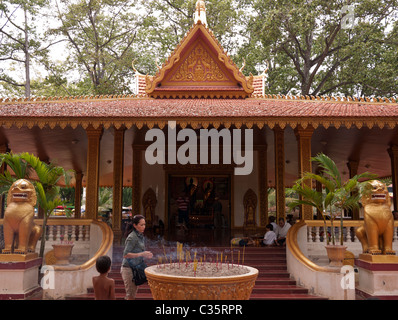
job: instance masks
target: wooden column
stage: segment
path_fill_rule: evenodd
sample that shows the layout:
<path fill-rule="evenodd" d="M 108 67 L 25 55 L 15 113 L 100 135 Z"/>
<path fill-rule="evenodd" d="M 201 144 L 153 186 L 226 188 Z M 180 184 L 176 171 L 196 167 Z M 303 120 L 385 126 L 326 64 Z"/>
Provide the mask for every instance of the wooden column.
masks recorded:
<path fill-rule="evenodd" d="M 398 210 L 398 146 L 396 145 L 391 145 L 391 147 L 387 150 L 390 156 L 391 160 L 392 183 L 393 193 L 393 204 L 394 210 Z"/>
<path fill-rule="evenodd" d="M 81 171 L 77 171 L 75 175 L 76 184 L 75 187 L 75 218 L 81 218 L 81 208 L 82 186 L 83 174 Z"/>
<path fill-rule="evenodd" d="M 286 206 L 285 201 L 285 187 L 284 183 L 285 169 L 284 142 L 284 130 L 279 127 L 276 127 L 273 129 L 274 133 L 274 137 L 275 159 L 275 184 L 276 206 L 276 214 L 277 222 L 281 218 L 286 218 L 285 209 Z"/>
<path fill-rule="evenodd" d="M 347 164 L 347 166 L 349 170 L 349 177 L 350 179 L 359 173 L 358 172 L 359 161 L 353 160 L 349 160 Z M 353 220 L 359 220 L 359 208 L 356 208 L 351 211 Z M 357 193 L 357 191 L 356 191 L 352 193 Z"/>
<path fill-rule="evenodd" d="M 298 173 L 300 177 L 306 172 L 312 172 L 311 157 L 311 141 L 312 135 L 314 131 L 313 127 L 308 127 L 304 129 L 299 125 L 295 130 L 296 140 L 297 138 L 298 152 Z M 302 205 L 300 209 L 301 215 L 301 219 L 308 220 L 313 220 L 313 211 L 312 206 L 306 205 Z M 312 187 L 312 180 L 305 182 L 308 186 Z"/>
<path fill-rule="evenodd" d="M 103 132 L 103 128 L 94 128 L 90 125 L 86 130 L 88 138 L 87 165 L 87 172 L 86 195 L 86 206 L 85 217 L 88 219 L 97 219 L 98 213 L 98 204 L 99 182 L 99 170 L 100 148 L 100 142 Z"/>
<path fill-rule="evenodd" d="M 142 169 L 142 161 L 141 157 L 142 157 L 141 147 L 133 145 L 133 152 L 132 185 L 132 211 L 133 215 L 142 214 L 141 209 L 141 201 Z"/>
<path fill-rule="evenodd" d="M 124 157 L 124 142 L 125 128 L 114 129 L 114 147 L 113 170 L 113 197 L 112 220 L 112 227 L 114 233 L 115 243 L 119 243 L 121 239 L 122 235 L 121 225 L 122 217 L 123 186 Z"/>
<path fill-rule="evenodd" d="M 268 221 L 268 187 L 267 178 L 268 180 L 267 173 L 267 145 L 258 150 L 258 166 L 259 200 L 259 204 L 260 226 L 265 227 Z"/>

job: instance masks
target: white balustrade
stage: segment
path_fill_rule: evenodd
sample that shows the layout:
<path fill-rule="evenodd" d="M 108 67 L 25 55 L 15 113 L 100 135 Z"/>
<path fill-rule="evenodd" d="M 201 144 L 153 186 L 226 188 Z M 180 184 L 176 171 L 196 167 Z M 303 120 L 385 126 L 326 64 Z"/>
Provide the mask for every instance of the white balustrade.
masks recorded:
<path fill-rule="evenodd" d="M 306 221 L 307 227 L 307 247 L 308 257 L 318 257 L 326 254 L 325 248 L 326 242 L 324 230 L 324 221 L 310 220 Z M 362 252 L 362 246 L 356 235 L 357 228 L 363 224 L 363 221 L 354 221 L 344 221 L 343 231 L 341 228 L 340 221 L 335 221 L 333 225 L 335 236 L 335 243 L 340 245 L 340 236 L 342 232 L 344 236 L 343 246 L 347 246 L 347 250 L 353 252 L 355 256 Z M 393 249 L 398 251 L 398 221 L 396 220 L 394 228 Z M 328 220 L 327 225 L 328 236 L 331 242 L 332 226 Z"/>
<path fill-rule="evenodd" d="M 52 244 L 57 243 L 64 241 L 72 241 L 75 243 L 85 243 L 89 242 L 90 238 L 89 239 L 90 231 L 89 233 L 90 227 L 89 225 L 68 225 L 59 224 L 55 225 L 47 225 L 47 233 L 46 241 Z"/>

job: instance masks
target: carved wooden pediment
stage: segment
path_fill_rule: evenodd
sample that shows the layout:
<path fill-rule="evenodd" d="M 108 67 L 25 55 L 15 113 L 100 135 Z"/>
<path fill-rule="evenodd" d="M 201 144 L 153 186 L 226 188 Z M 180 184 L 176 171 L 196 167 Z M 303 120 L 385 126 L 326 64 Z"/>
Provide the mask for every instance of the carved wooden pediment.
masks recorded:
<path fill-rule="evenodd" d="M 168 59 L 158 71 L 156 76 L 146 76 L 146 93 L 150 96 L 156 98 L 243 98 L 248 97 L 254 92 L 253 83 L 253 76 L 245 77 L 231 59 L 225 52 L 212 33 L 208 28 L 199 21 L 190 30 Z"/>

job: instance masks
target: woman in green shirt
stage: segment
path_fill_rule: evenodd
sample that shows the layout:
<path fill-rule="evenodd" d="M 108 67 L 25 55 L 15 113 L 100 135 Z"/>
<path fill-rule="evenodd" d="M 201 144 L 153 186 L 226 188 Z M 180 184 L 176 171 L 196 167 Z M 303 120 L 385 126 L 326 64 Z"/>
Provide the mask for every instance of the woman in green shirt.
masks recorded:
<path fill-rule="evenodd" d="M 144 235 L 143 235 L 146 225 L 144 216 L 140 215 L 133 216 L 133 230 L 128 236 L 125 242 L 125 248 L 123 254 L 123 259 L 121 269 L 121 274 L 124 282 L 126 293 L 126 300 L 134 300 L 135 298 L 138 287 L 134 284 L 132 270 L 127 259 L 131 259 L 130 261 L 133 265 L 137 265 L 142 262 L 144 258 L 150 259 L 154 255 L 149 251 L 145 251 Z"/>

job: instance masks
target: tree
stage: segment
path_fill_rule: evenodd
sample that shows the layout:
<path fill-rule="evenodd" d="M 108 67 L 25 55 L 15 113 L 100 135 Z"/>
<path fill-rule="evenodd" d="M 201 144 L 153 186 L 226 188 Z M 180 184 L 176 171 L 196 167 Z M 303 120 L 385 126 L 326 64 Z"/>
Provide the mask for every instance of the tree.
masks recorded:
<path fill-rule="evenodd" d="M 62 1 L 55 1 L 55 14 L 60 26 L 50 30 L 49 34 L 63 37 L 68 43 L 69 54 L 66 63 L 69 70 L 77 71 L 81 76 L 78 85 L 86 83 L 89 78 L 90 87 L 84 86 L 86 90 L 85 94 L 103 94 L 108 93 L 117 94 L 130 92 L 129 86 L 132 75 L 131 63 L 134 57 L 134 45 L 136 41 L 138 29 L 141 20 L 136 1 L 132 0 L 85 0 L 79 1 L 66 0 Z"/>
<path fill-rule="evenodd" d="M 139 36 L 145 38 L 146 45 L 143 48 L 146 54 L 138 57 L 136 66 L 139 71 L 144 74 L 156 72 L 155 60 L 158 59 L 160 65 L 176 47 L 192 26 L 194 22 L 194 14 L 197 0 L 148 0 L 142 2 L 148 14 L 144 22 L 143 31 Z M 208 28 L 210 28 L 225 50 L 231 54 L 237 51 L 240 44 L 237 39 L 242 23 L 243 11 L 242 0 L 206 0 L 206 9 Z M 242 64 L 242 60 L 238 63 Z"/>
<path fill-rule="evenodd" d="M 36 16 L 40 15 L 40 10 L 47 4 L 47 0 L 7 0 L 0 0 L 0 16 L 3 21 L 0 26 L 0 60 L 4 66 L 0 71 L 0 84 L 8 91 L 14 92 L 19 95 L 23 86 L 25 97 L 30 97 L 31 93 L 31 61 L 32 57 L 39 59 L 45 57 L 47 52 L 45 47 L 43 47 L 37 30 L 37 26 L 34 21 Z M 13 64 L 19 65 L 23 65 L 24 82 L 12 75 Z"/>
<path fill-rule="evenodd" d="M 257 0 L 246 2 L 253 5 L 254 13 L 247 14 L 248 24 L 244 34 L 246 41 L 239 54 L 241 56 L 247 56 L 254 50 L 248 59 L 248 68 L 252 73 L 256 66 L 269 61 L 268 92 L 273 93 L 311 95 L 339 94 L 376 95 L 382 93 L 388 96 L 396 95 L 396 88 L 398 83 L 397 74 L 396 52 L 398 47 L 394 43 L 386 44 L 392 34 L 391 27 L 396 20 L 398 5 L 397 0 L 386 0 L 382 1 L 366 0 L 349 1 L 350 8 L 345 1 L 323 1 L 319 0 L 309 1 L 301 0 L 293 2 L 284 0 Z M 350 23 L 345 20 L 353 18 Z"/>

